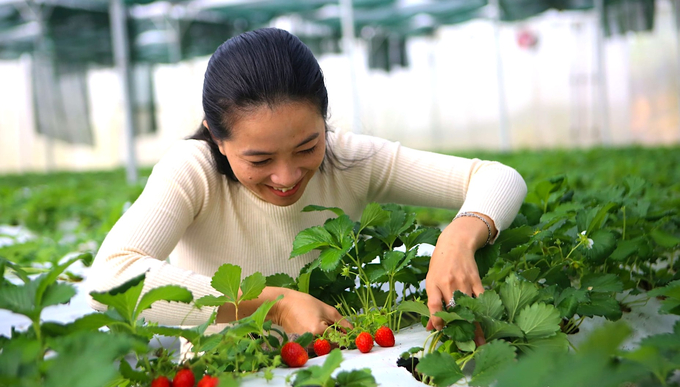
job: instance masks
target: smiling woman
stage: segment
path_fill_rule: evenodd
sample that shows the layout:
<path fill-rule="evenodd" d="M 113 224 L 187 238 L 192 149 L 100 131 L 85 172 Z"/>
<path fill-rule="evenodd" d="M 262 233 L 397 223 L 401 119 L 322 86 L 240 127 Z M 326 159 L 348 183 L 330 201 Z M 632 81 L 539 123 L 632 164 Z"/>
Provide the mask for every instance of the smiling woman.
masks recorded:
<path fill-rule="evenodd" d="M 293 240 L 300 231 L 326 221 L 325 213 L 301 211 L 307 204 L 341 208 L 353 219 L 357 219 L 368 203 L 374 202 L 460 209 L 460 214 L 442 232 L 433 253 L 426 282 L 430 313 L 439 311 L 457 289 L 470 295 L 484 292 L 474 258 L 475 250 L 493 241 L 514 219 L 526 193 L 526 184 L 515 170 L 496 162 L 468 159 L 410 149 L 395 143 L 369 136 L 330 132 L 327 123 L 328 97 L 321 68 L 309 49 L 296 37 L 282 30 L 269 28 L 244 33 L 221 44 L 209 61 L 203 88 L 204 121 L 192 138 L 178 142 L 156 165 L 142 194 L 111 230 L 102 245 L 93 264 L 94 290 L 106 291 L 146 271 L 145 290 L 176 283 L 190 289 L 195 299 L 217 292 L 211 287 L 211 277 L 224 262 L 241 266 L 244 277 L 257 271 L 267 276 L 282 272 L 294 277 L 317 256 L 313 251 L 293 260 L 289 259 Z M 283 296 L 266 316 L 290 333 L 320 333 L 336 321 L 348 326 L 336 309 L 303 292 L 268 285 L 257 299 L 241 302 L 237 315 L 231 303 L 218 308 L 217 323 L 226 323 L 253 313 L 263 302 Z M 198 325 L 208 320 L 212 311 L 174 303 L 160 303 L 143 314 L 147 319 L 168 325 Z M 441 329 L 444 321 L 433 315 L 428 327 Z M 92 302 L 93 307 L 103 309 L 103 305 Z M 172 265 L 165 260 L 172 253 Z"/>

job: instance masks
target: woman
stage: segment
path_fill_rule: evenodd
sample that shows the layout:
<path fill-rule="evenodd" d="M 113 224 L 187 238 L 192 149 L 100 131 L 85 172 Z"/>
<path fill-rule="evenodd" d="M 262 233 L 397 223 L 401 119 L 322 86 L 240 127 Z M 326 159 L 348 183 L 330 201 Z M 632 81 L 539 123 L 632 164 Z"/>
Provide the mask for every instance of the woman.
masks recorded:
<path fill-rule="evenodd" d="M 408 149 L 398 144 L 367 136 L 328 132 L 328 97 L 320 66 L 308 48 L 296 37 L 282 30 L 268 28 L 245 33 L 223 43 L 211 57 L 206 71 L 203 91 L 204 123 L 191 139 L 178 142 L 155 167 L 142 194 L 111 230 L 97 254 L 93 268 L 95 290 L 105 291 L 143 272 L 147 272 L 144 290 L 169 284 L 181 285 L 191 290 L 195 298 L 214 293 L 209 281 L 219 266 L 227 262 L 241 266 L 244 276 L 259 270 L 264 276 L 282 272 L 296 277 L 303 266 L 316 258 L 313 253 L 288 260 L 295 235 L 306 228 L 324 223 L 329 213 L 300 211 L 310 204 L 341 208 L 355 220 L 367 204 L 373 201 L 460 209 L 459 216 L 444 229 L 434 250 L 425 284 L 432 315 L 450 300 L 457 289 L 471 295 L 484 292 L 474 258 L 475 250 L 495 240 L 499 231 L 507 227 L 516 215 L 526 193 L 525 183 L 516 171 L 499 163 L 454 157 Z M 284 295 L 267 316 L 290 333 L 322 333 L 329 324 L 342 320 L 337 310 L 307 294 L 283 288 L 267 287 L 259 298 L 240 305 L 239 318 L 250 314 L 264 301 Z M 159 303 L 144 314 L 147 319 L 168 325 L 196 325 L 205 322 L 212 312 L 207 308 L 197 310 L 182 304 Z M 218 308 L 217 323 L 234 321 L 234 308 L 229 304 Z M 442 319 L 432 316 L 428 328 L 442 329 Z M 173 266 L 165 260 L 174 249 Z"/>

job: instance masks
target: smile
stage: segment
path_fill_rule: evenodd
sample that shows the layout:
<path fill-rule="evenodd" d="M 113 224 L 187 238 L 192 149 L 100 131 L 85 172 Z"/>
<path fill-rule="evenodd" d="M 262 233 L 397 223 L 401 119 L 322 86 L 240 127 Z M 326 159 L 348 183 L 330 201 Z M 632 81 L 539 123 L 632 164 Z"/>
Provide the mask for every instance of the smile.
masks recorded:
<path fill-rule="evenodd" d="M 301 179 L 298 183 L 291 187 L 277 187 L 267 186 L 270 190 L 271 192 L 280 197 L 288 197 L 293 195 L 297 192 L 301 185 L 302 180 Z"/>

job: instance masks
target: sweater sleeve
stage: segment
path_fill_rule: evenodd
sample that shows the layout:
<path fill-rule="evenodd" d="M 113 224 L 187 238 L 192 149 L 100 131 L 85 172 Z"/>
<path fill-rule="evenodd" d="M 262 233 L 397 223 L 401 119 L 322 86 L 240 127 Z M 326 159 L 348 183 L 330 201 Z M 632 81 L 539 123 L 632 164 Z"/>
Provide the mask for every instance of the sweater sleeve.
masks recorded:
<path fill-rule="evenodd" d="M 211 278 L 168 264 L 166 260 L 192 221 L 199 215 L 208 196 L 211 184 L 209 170 L 212 166 L 209 158 L 202 149 L 200 143 L 193 141 L 183 141 L 172 147 L 154 168 L 141 195 L 117 222 L 105 239 L 95 258 L 88 280 L 90 291 L 107 291 L 146 271 L 143 294 L 156 287 L 173 284 L 185 287 L 192 292 L 194 299 L 217 292 L 210 285 Z M 198 311 L 190 304 L 160 301 L 155 304 L 141 315 L 149 320 L 168 325 L 196 325 L 206 322 L 212 312 L 208 307 Z M 90 299 L 90 305 L 97 310 L 105 310 L 106 306 Z"/>
<path fill-rule="evenodd" d="M 464 158 L 417 150 L 405 147 L 398 143 L 384 140 L 369 136 L 347 133 L 337 136 L 336 148 L 341 157 L 353 157 L 357 160 L 356 167 L 348 170 L 357 190 L 370 201 L 391 202 L 402 204 L 454 209 L 458 209 L 462 212 L 476 212 L 489 216 L 494 222 L 499 231 L 508 228 L 517 214 L 527 192 L 526 184 L 520 174 L 515 170 L 498 162 Z"/>

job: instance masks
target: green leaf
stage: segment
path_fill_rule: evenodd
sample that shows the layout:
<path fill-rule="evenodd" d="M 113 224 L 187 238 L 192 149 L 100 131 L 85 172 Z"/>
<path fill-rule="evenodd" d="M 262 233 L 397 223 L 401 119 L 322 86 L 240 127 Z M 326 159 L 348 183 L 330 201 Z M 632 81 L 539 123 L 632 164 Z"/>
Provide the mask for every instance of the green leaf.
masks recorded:
<path fill-rule="evenodd" d="M 231 301 L 227 297 L 223 296 L 206 295 L 194 301 L 194 305 L 199 308 L 207 306 L 210 307 L 218 307 L 220 306 Z"/>
<path fill-rule="evenodd" d="M 39 284 L 36 290 L 35 297 L 35 305 L 48 306 L 44 304 L 43 297 L 48 288 L 55 284 L 58 278 L 70 265 L 79 260 L 82 259 L 83 255 L 79 255 L 79 256 L 68 259 L 64 264 L 58 265 L 50 270 L 46 275 L 41 275 L 37 280 Z M 64 295 L 69 291 L 65 290 L 59 290 L 57 295 L 54 295 L 55 299 L 62 299 Z M 48 305 L 54 305 L 53 303 Z"/>
<path fill-rule="evenodd" d="M 303 370 L 303 372 L 295 372 L 296 378 L 294 379 L 293 386 L 310 386 L 315 385 L 322 386 L 326 386 L 330 380 L 333 371 L 339 367 L 342 361 L 342 355 L 340 350 L 336 348 L 329 353 L 321 366 L 310 366 Z"/>
<path fill-rule="evenodd" d="M 334 242 L 332 235 L 322 226 L 316 226 L 314 227 L 308 228 L 298 233 L 293 242 L 293 249 L 290 255 L 291 258 L 301 255 L 322 247 L 331 246 Z"/>
<path fill-rule="evenodd" d="M 340 371 L 337 375 L 336 379 L 338 387 L 377 387 L 378 385 L 375 380 L 371 373 L 370 369 L 364 368 L 365 369 L 346 371 Z"/>
<path fill-rule="evenodd" d="M 159 301 L 173 301 L 185 303 L 190 303 L 193 299 L 192 293 L 187 289 L 183 287 L 175 285 L 167 285 L 152 289 L 143 295 L 135 311 L 134 318 L 136 320 L 140 313 L 145 310 L 152 307 L 152 303 Z"/>
<path fill-rule="evenodd" d="M 430 314 L 429 309 L 424 303 L 417 301 L 402 301 L 397 308 L 397 311 L 402 312 L 411 312 L 416 313 L 422 316 L 429 318 Z"/>
<path fill-rule="evenodd" d="M 244 279 L 241 284 L 241 291 L 242 293 L 239 301 L 245 301 L 255 299 L 261 294 L 264 289 L 266 285 L 266 279 L 260 272 L 256 272 L 248 276 Z"/>
<path fill-rule="evenodd" d="M 388 211 L 386 211 L 377 203 L 369 203 L 365 208 L 361 216 L 360 223 L 360 231 L 367 227 L 385 224 L 384 223 L 388 220 L 390 215 Z"/>
<path fill-rule="evenodd" d="M 417 371 L 425 375 L 432 377 L 432 381 L 435 386 L 449 386 L 454 384 L 464 376 L 454 357 L 447 353 L 438 352 L 434 352 L 426 355 L 421 358 L 416 368 Z"/>
<path fill-rule="evenodd" d="M 265 320 L 268 313 L 274 305 L 284 297 L 279 295 L 275 300 L 269 301 L 264 301 L 258 308 L 254 313 L 252 313 L 250 317 L 255 323 L 258 328 L 258 335 L 262 332 Z"/>
<path fill-rule="evenodd" d="M 418 245 L 423 243 L 433 245 L 435 245 L 439 236 L 441 232 L 440 230 L 432 227 L 422 227 L 415 230 L 407 235 L 402 235 L 398 237 L 404 244 L 407 250 L 409 250 Z"/>
<path fill-rule="evenodd" d="M 602 316 L 610 320 L 615 321 L 621 318 L 622 314 L 621 308 L 617 300 L 608 293 L 592 293 L 590 296 L 590 301 L 586 303 L 581 303 L 576 312 L 581 316 L 593 317 L 594 316 Z"/>
<path fill-rule="evenodd" d="M 239 287 L 241 280 L 241 269 L 239 266 L 231 264 L 224 264 L 219 267 L 217 271 L 213 276 L 211 282 L 212 287 L 226 296 L 229 302 L 236 302 L 238 298 Z"/>
<path fill-rule="evenodd" d="M 474 352 L 474 351 L 477 347 L 475 342 L 473 341 L 475 340 L 468 340 L 470 341 L 460 342 L 456 342 L 456 347 L 460 350 L 464 352 Z"/>
<path fill-rule="evenodd" d="M 441 331 L 455 341 L 466 341 L 473 340 L 475 336 L 475 326 L 473 323 L 462 320 L 458 320 L 450 322 L 450 323 Z"/>
<path fill-rule="evenodd" d="M 460 321 L 458 320 L 472 322 L 467 318 L 465 318 L 456 313 L 452 312 L 443 311 L 439 311 L 434 314 L 434 315 L 443 319 L 446 325 L 453 321 Z"/>
<path fill-rule="evenodd" d="M 503 315 L 503 304 L 500 297 L 498 295 L 494 290 L 488 290 L 481 294 L 477 297 L 477 301 L 478 309 L 472 310 L 480 315 L 490 317 L 496 319 L 500 319 Z"/>
<path fill-rule="evenodd" d="M 605 221 L 607 216 L 610 211 L 619 206 L 615 203 L 610 202 L 603 206 L 599 209 L 594 217 L 588 225 L 587 231 L 587 235 L 591 235 L 593 231 L 601 229 Z"/>
<path fill-rule="evenodd" d="M 117 287 L 105 292 L 91 292 L 90 294 L 93 299 L 117 311 L 127 322 L 132 322 L 133 318 L 133 313 L 138 301 L 143 287 L 146 273 L 141 274 L 141 275 L 134 277 Z"/>
<path fill-rule="evenodd" d="M 519 347 L 524 353 L 532 353 L 536 351 L 543 351 L 542 353 L 548 352 L 565 353 L 569 350 L 569 342 L 566 334 L 562 332 L 558 332 L 557 334 L 549 337 L 534 339 Z"/>
<path fill-rule="evenodd" d="M 54 348 L 58 354 L 49 363 L 44 382 L 44 387 L 83 387 L 102 386 L 117 375 L 116 360 L 124 356 L 132 349 L 141 345 L 131 337 L 101 332 L 78 332 L 68 336 L 54 339 Z"/>
<path fill-rule="evenodd" d="M 383 267 L 387 273 L 395 273 L 398 266 L 400 262 L 404 257 L 406 253 L 399 251 L 387 251 L 383 256 L 380 262 Z"/>
<path fill-rule="evenodd" d="M 92 313 L 81 317 L 70 323 L 66 325 L 67 332 L 88 331 L 95 331 L 104 326 L 110 326 L 122 322 L 108 315 L 103 313 Z"/>
<path fill-rule="evenodd" d="M 337 249 L 333 247 L 329 247 L 321 251 L 318 259 L 320 263 L 319 267 L 324 271 L 329 272 L 335 269 L 342 260 L 347 251 L 345 250 Z"/>
<path fill-rule="evenodd" d="M 337 215 L 337 216 L 341 216 L 345 214 L 343 210 L 337 207 L 327 207 L 316 205 L 306 205 L 302 210 L 302 212 L 324 211 L 326 210 L 331 211 Z"/>
<path fill-rule="evenodd" d="M 303 348 L 308 346 L 314 341 L 315 337 L 310 332 L 306 332 L 301 335 L 297 337 L 294 341 L 302 346 Z"/>
<path fill-rule="evenodd" d="M 355 223 L 346 215 L 342 215 L 337 218 L 331 219 L 325 222 L 324 227 L 335 239 L 337 243 L 341 245 L 346 244 L 351 244 L 352 242 L 351 233 L 353 230 Z"/>
<path fill-rule="evenodd" d="M 474 358 L 476 363 L 469 386 L 489 386 L 497 379 L 498 372 L 513 362 L 516 356 L 514 348 L 507 342 L 499 340 L 495 340 L 479 348 L 479 351 L 475 353 Z"/>
<path fill-rule="evenodd" d="M 617 276 L 613 274 L 600 274 L 593 273 L 587 274 L 581 279 L 581 289 L 586 289 L 593 292 L 621 292 L 623 289 L 623 284 Z"/>
<path fill-rule="evenodd" d="M 487 245 L 483 248 L 479 249 L 475 252 L 475 259 L 478 267 L 480 278 L 483 278 L 487 274 L 489 270 L 495 263 L 499 256 L 500 252 L 500 244 L 494 244 L 492 245 Z"/>
<path fill-rule="evenodd" d="M 0 309 L 8 310 L 15 313 L 24 315 L 32 319 L 37 319 L 40 313 L 40 308 L 36 308 L 35 301 L 35 292 L 39 282 L 35 280 L 23 285 L 15 285 L 8 282 L 3 284 L 0 288 Z"/>
<path fill-rule="evenodd" d="M 539 292 L 533 284 L 519 280 L 514 274 L 511 274 L 500 287 L 500 297 L 507 312 L 509 322 L 514 322 L 516 314 L 526 306 L 534 302 L 539 296 Z"/>
<path fill-rule="evenodd" d="M 298 277 L 298 291 L 309 294 L 309 287 L 311 275 L 311 272 L 307 272 L 305 273 L 301 273 Z"/>
<path fill-rule="evenodd" d="M 561 320 L 559 311 L 554 306 L 541 303 L 536 303 L 526 307 L 521 311 L 517 317 L 517 324 L 522 330 L 528 340 L 539 338 L 548 337 L 554 335 L 560 328 L 559 324 Z"/>
<path fill-rule="evenodd" d="M 146 373 L 141 371 L 137 371 L 133 369 L 127 360 L 124 358 L 120 360 L 119 370 L 121 375 L 126 378 L 134 382 L 147 383 L 151 382 L 150 376 Z"/>
<path fill-rule="evenodd" d="M 618 241 L 616 248 L 612 253 L 609 258 L 612 260 L 620 262 L 624 261 L 641 249 L 642 245 L 646 243 L 643 236 L 629 240 Z"/>
<path fill-rule="evenodd" d="M 517 325 L 500 320 L 498 320 L 488 317 L 482 317 L 481 324 L 483 330 L 487 341 L 498 339 L 517 338 L 523 338 L 524 334 L 520 328 Z"/>
<path fill-rule="evenodd" d="M 606 258 L 610 256 L 616 247 L 616 239 L 612 233 L 604 229 L 602 230 L 597 230 L 590 235 L 590 238 L 594 241 L 591 250 L 584 246 L 585 254 L 589 259 L 593 260 L 595 264 L 602 264 Z"/>
<path fill-rule="evenodd" d="M 76 290 L 74 286 L 69 284 L 63 283 L 53 283 L 45 289 L 45 291 L 43 294 L 41 307 L 45 308 L 44 307 L 61 304 L 64 304 L 70 301 L 70 299 L 76 295 Z"/>
<path fill-rule="evenodd" d="M 295 284 L 295 279 L 289 275 L 284 273 L 277 273 L 266 277 L 266 286 L 279 287 L 289 288 L 293 288 Z"/>
<path fill-rule="evenodd" d="M 680 239 L 674 235 L 670 234 L 664 230 L 657 228 L 652 230 L 648 233 L 652 238 L 657 244 L 657 245 L 661 246 L 665 248 L 673 248 L 680 245 Z"/>
<path fill-rule="evenodd" d="M 501 245 L 505 251 L 509 251 L 510 249 L 525 243 L 529 241 L 534 231 L 533 227 L 526 225 L 524 225 L 519 227 L 507 229 L 502 231 L 496 240 L 494 244 Z M 518 216 L 522 216 L 519 213 Z"/>

